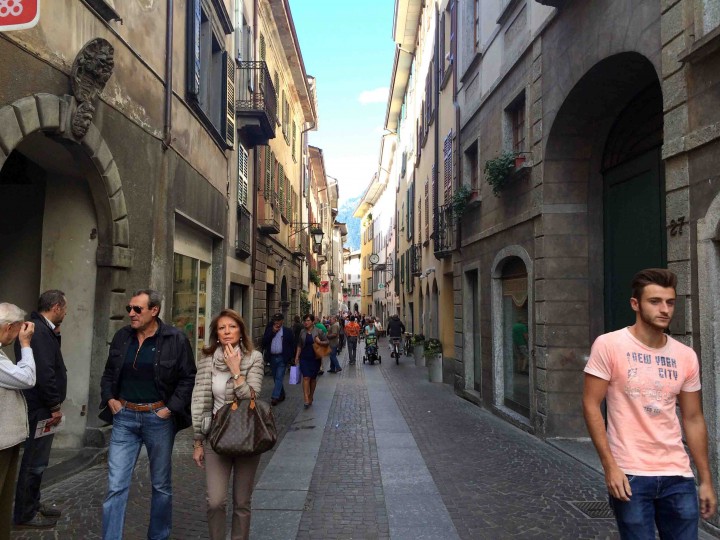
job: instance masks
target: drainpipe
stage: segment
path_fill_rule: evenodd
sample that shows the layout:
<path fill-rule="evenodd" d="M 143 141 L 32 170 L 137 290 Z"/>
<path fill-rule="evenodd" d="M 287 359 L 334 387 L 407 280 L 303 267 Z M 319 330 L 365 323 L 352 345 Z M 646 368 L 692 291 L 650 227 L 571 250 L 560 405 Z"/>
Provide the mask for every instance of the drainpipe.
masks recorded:
<path fill-rule="evenodd" d="M 167 0 L 166 15 L 166 54 L 165 71 L 164 124 L 163 149 L 168 150 L 172 141 L 172 104 L 173 82 L 173 45 L 174 23 L 174 5 L 173 0 Z"/>
<path fill-rule="evenodd" d="M 257 263 L 258 211 L 258 187 L 257 183 L 253 188 L 253 205 L 252 228 L 251 269 L 251 284 L 255 285 L 255 271 Z M 258 27 L 258 4 L 259 0 L 254 0 L 253 25 L 253 54 L 252 58 L 255 59 L 257 51 Z M 253 175 L 256 180 L 258 179 L 258 170 L 259 165 L 258 160 L 258 149 L 256 145 L 253 150 Z"/>
<path fill-rule="evenodd" d="M 460 135 L 461 113 L 458 101 L 458 87 L 457 34 L 457 1 L 456 1 L 451 12 L 451 23 L 455 30 L 455 38 L 451 44 L 451 50 L 453 66 L 453 103 L 455 111 L 455 132 L 457 143 L 457 150 L 454 155 L 455 163 L 455 168 L 458 180 L 455 187 L 458 188 L 461 184 L 462 180 L 461 139 Z M 459 219 L 455 233 L 456 248 L 459 252 L 461 248 L 461 224 Z"/>
<path fill-rule="evenodd" d="M 440 93 L 440 89 L 439 64 L 445 60 L 439 58 L 439 38 L 440 34 L 439 29 L 440 21 L 438 8 L 436 4 L 435 11 L 435 35 L 434 56 L 436 60 L 433 67 L 434 72 L 432 75 L 434 82 L 434 95 L 430 98 L 435 101 L 435 141 L 434 150 L 435 176 L 433 184 L 433 194 L 434 202 L 433 209 L 434 213 L 433 226 L 434 235 L 433 246 L 437 248 L 437 242 L 438 232 L 437 228 L 438 222 L 439 176 L 439 155 L 440 133 L 439 125 L 440 123 L 440 103 L 439 99 Z"/>

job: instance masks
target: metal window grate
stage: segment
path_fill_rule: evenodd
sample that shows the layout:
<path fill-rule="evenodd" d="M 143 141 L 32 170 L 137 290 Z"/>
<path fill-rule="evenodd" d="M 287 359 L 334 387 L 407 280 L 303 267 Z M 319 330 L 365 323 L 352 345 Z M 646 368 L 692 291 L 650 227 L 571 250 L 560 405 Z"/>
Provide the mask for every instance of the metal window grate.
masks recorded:
<path fill-rule="evenodd" d="M 612 509 L 607 501 L 566 501 L 572 506 L 592 519 L 602 519 L 613 518 L 614 516 Z"/>

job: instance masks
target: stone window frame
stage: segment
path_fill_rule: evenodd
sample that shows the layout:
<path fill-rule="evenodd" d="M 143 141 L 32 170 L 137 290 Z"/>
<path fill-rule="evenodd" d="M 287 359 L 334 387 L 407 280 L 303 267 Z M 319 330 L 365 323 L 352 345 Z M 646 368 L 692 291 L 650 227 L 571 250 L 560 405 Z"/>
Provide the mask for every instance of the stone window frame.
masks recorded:
<path fill-rule="evenodd" d="M 497 411 L 515 423 L 531 428 L 537 411 L 535 399 L 535 357 L 534 353 L 535 341 L 534 331 L 535 327 L 534 304 L 534 268 L 533 261 L 525 248 L 519 245 L 510 245 L 500 250 L 495 257 L 491 269 L 491 312 L 492 346 L 493 400 L 492 406 Z M 504 343 L 502 300 L 502 268 L 507 259 L 515 257 L 520 258 L 525 265 L 527 271 L 528 289 L 528 343 L 529 357 L 528 361 L 529 381 L 529 404 L 530 412 L 527 418 L 504 405 L 504 362 L 503 341 Z"/>

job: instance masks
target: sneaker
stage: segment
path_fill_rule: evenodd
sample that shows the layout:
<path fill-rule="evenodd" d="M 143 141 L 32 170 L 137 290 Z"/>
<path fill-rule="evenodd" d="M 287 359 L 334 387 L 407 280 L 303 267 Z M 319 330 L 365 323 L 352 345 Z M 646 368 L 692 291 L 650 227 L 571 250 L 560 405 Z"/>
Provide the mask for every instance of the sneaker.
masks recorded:
<path fill-rule="evenodd" d="M 44 528 L 53 528 L 56 524 L 56 520 L 51 518 L 47 518 L 43 516 L 39 511 L 32 519 L 23 523 L 15 524 L 15 528 L 19 529 Z"/>
<path fill-rule="evenodd" d="M 52 518 L 59 518 L 61 515 L 61 511 L 54 506 L 48 506 L 42 503 L 41 503 L 38 511 L 45 517 Z"/>

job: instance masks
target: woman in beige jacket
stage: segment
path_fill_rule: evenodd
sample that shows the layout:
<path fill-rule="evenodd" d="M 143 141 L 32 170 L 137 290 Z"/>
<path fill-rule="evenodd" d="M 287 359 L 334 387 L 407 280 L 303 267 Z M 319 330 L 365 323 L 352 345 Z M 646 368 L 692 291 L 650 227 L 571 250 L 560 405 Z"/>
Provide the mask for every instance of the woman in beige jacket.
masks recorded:
<path fill-rule="evenodd" d="M 233 401 L 235 397 L 242 399 L 250 398 L 250 388 L 260 395 L 264 371 L 263 358 L 260 352 L 254 351 L 243 320 L 238 313 L 230 309 L 224 309 L 211 321 L 209 345 L 202 350 L 203 356 L 199 360 L 191 407 L 194 435 L 194 446 L 193 459 L 199 467 L 205 468 L 208 498 L 207 514 L 210 540 L 222 540 L 226 539 L 226 504 L 228 484 L 232 476 L 233 489 L 232 540 L 244 540 L 249 538 L 251 498 L 255 475 L 261 455 L 235 458 L 216 454 L 206 442 L 213 416 L 225 403 Z"/>

